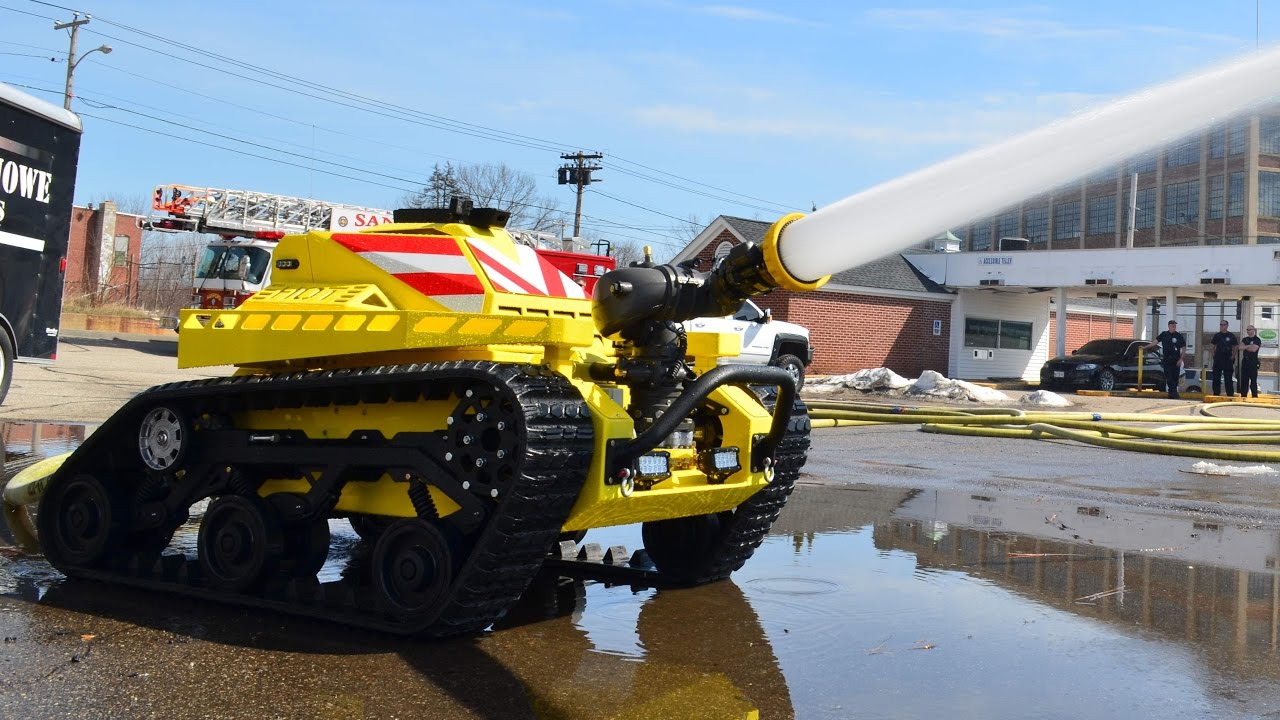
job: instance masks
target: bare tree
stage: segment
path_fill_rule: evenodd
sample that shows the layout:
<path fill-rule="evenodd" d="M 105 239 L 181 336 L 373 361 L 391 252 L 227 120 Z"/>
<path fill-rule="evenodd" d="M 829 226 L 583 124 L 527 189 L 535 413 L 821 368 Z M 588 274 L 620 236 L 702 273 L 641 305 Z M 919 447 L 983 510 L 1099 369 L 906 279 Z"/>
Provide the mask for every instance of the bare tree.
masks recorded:
<path fill-rule="evenodd" d="M 610 255 L 615 258 L 617 267 L 621 268 L 625 267 L 634 262 L 639 262 L 643 260 L 643 248 L 639 243 L 632 241 L 616 241 L 611 244 Z"/>
<path fill-rule="evenodd" d="M 453 196 L 467 197 L 478 207 L 494 207 L 511 213 L 509 227 L 540 231 L 550 231 L 558 228 L 565 215 L 554 198 L 538 195 L 537 179 L 531 174 L 513 169 L 504 164 L 487 163 L 455 166 L 451 164 L 435 165 L 429 183 L 417 192 L 405 198 L 409 207 L 445 207 Z"/>
<path fill-rule="evenodd" d="M 451 199 L 456 196 L 465 196 L 464 192 L 458 183 L 456 171 L 452 163 L 447 163 L 442 167 L 438 162 L 433 168 L 432 173 L 427 185 L 417 191 L 406 196 L 403 201 L 404 207 L 423 208 L 438 208 L 447 207 Z"/>
<path fill-rule="evenodd" d="M 672 225 L 671 232 L 686 245 L 693 241 L 710 223 L 702 220 L 695 214 L 689 214 L 686 220 Z"/>

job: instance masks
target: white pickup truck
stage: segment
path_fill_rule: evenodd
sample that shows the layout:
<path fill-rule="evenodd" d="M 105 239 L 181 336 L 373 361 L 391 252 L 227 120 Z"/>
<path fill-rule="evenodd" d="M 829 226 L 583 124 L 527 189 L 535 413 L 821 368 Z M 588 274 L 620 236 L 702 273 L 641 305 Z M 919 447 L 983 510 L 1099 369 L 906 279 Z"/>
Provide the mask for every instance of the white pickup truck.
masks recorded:
<path fill-rule="evenodd" d="M 809 332 L 805 327 L 784 321 L 773 320 L 769 311 L 762 310 L 748 299 L 732 316 L 695 318 L 684 323 L 686 331 L 715 332 L 729 332 L 738 334 L 742 339 L 742 351 L 739 356 L 722 358 L 720 364 L 768 364 L 787 369 L 797 379 L 797 385 L 803 385 L 806 366 L 812 362 L 813 349 L 809 341 Z"/>

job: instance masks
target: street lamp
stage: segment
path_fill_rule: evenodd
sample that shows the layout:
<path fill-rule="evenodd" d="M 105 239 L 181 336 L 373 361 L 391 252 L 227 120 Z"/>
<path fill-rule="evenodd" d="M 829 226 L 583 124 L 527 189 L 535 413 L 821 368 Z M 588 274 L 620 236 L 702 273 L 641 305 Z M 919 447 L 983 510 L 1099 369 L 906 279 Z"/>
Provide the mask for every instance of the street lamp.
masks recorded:
<path fill-rule="evenodd" d="M 112 53 L 112 48 L 106 44 L 88 51 L 78 59 L 76 55 L 76 47 L 79 26 L 88 23 L 91 19 L 89 15 L 81 18 L 77 12 L 72 21 L 64 23 L 54 23 L 54 30 L 70 29 L 70 43 L 67 61 L 67 72 L 64 93 L 64 108 L 70 111 L 73 94 L 73 76 L 76 66 L 86 57 L 96 51 L 106 54 Z"/>

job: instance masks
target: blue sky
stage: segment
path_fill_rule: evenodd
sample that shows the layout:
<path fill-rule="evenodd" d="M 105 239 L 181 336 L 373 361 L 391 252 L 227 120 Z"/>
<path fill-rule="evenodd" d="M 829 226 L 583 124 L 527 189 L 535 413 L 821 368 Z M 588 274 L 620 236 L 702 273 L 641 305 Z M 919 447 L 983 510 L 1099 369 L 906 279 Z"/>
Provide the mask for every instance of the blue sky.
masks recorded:
<path fill-rule="evenodd" d="M 100 0 L 86 6 L 0 0 L 0 80 L 60 103 L 65 71 L 66 34 L 50 27 L 77 9 L 96 18 L 80 32 L 80 50 L 111 44 L 112 54 L 91 53 L 75 69 L 76 109 L 86 126 L 77 191 L 77 202 L 147 195 L 155 184 L 174 183 L 247 189 L 389 208 L 426 179 L 434 162 L 502 163 L 537 176 L 545 193 L 571 212 L 574 195 L 554 182 L 560 153 L 581 149 L 605 153 L 604 168 L 584 201 L 585 226 L 610 239 L 651 241 L 668 255 L 682 242 L 672 228 L 692 215 L 704 221 L 723 214 L 766 220 L 831 202 L 898 175 L 1129 92 L 1253 50 L 1280 41 L 1280 2 L 1247 0 L 1022 4 L 839 2 L 714 4 L 668 0 L 595 0 L 591 2 L 222 2 L 163 4 Z M 339 92 L 404 108 L 389 111 Z"/>

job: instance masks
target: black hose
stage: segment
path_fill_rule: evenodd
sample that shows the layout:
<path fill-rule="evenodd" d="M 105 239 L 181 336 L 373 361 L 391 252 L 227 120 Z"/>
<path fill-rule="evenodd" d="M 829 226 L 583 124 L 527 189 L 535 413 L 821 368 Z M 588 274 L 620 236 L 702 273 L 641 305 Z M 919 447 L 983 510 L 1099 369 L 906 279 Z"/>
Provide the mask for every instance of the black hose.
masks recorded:
<path fill-rule="evenodd" d="M 776 386 L 779 390 L 779 397 L 774 408 L 772 423 L 768 434 L 752 451 L 752 470 L 759 471 L 764 458 L 771 456 L 787 430 L 797 392 L 796 379 L 785 369 L 771 366 L 755 365 L 722 365 L 704 374 L 692 383 L 651 426 L 632 441 L 615 451 L 612 467 L 629 467 L 636 458 L 652 450 L 675 431 L 678 426 L 700 406 L 709 394 L 722 385 L 751 383 Z"/>

